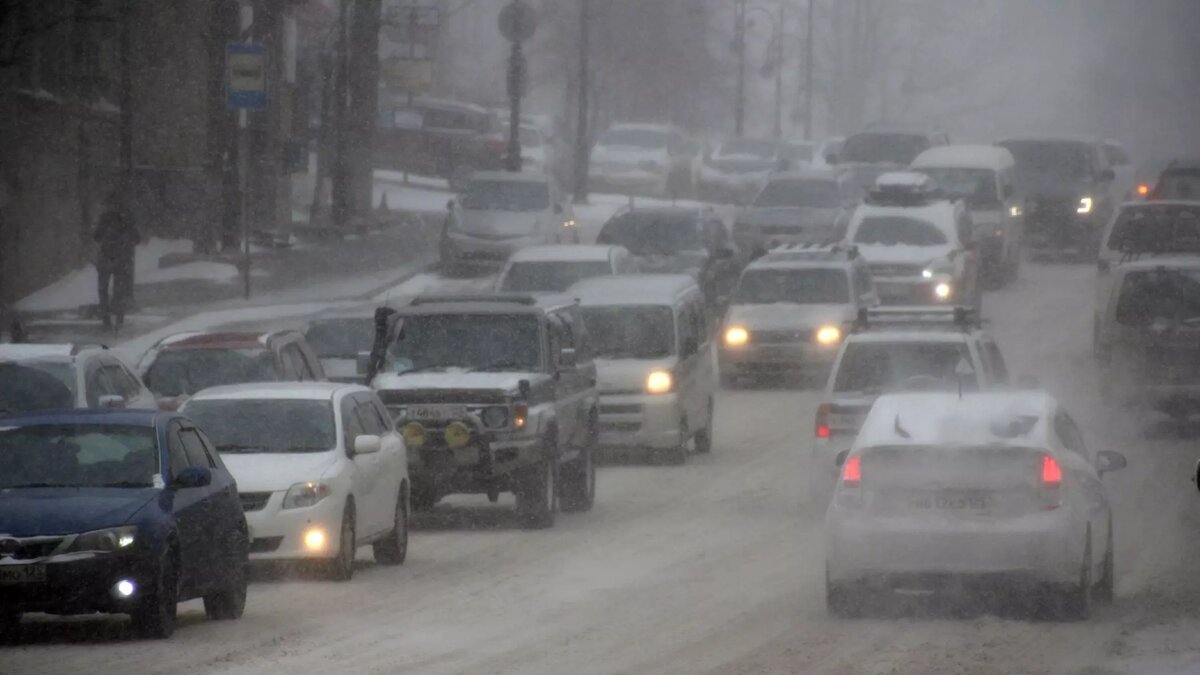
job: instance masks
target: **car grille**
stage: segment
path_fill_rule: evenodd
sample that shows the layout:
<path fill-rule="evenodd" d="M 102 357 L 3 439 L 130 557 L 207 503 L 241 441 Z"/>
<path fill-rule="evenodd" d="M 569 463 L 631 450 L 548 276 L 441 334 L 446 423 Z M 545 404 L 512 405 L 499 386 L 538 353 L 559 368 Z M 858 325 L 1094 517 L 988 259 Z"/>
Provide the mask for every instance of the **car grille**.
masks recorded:
<path fill-rule="evenodd" d="M 506 397 L 503 392 L 495 391 L 440 389 L 431 390 L 382 390 L 377 393 L 384 404 L 390 407 L 398 405 L 415 404 L 438 404 L 449 403 L 472 404 L 506 404 Z"/>
<path fill-rule="evenodd" d="M 611 422 L 601 421 L 599 425 L 600 431 L 623 432 L 635 432 L 641 429 L 642 424 L 640 421 L 630 422 Z"/>
<path fill-rule="evenodd" d="M 601 404 L 599 410 L 600 415 L 621 415 L 642 414 L 642 405 L 638 404 Z"/>
<path fill-rule="evenodd" d="M 65 538 L 60 536 L 50 536 L 48 537 L 9 538 L 0 537 L 0 558 L 11 558 L 19 560 L 37 559 L 51 555 L 62 543 Z"/>
<path fill-rule="evenodd" d="M 262 510 L 266 505 L 270 498 L 272 492 L 240 492 L 239 497 L 244 512 L 250 512 Z"/>
<path fill-rule="evenodd" d="M 920 265 L 894 264 L 872 264 L 870 268 L 873 276 L 878 278 L 883 277 L 909 277 L 920 276 L 924 268 Z"/>
<path fill-rule="evenodd" d="M 1045 199 L 1031 199 L 1028 203 L 1024 223 L 1026 228 L 1032 232 L 1054 232 L 1070 224 L 1075 216 L 1076 201 Z"/>
<path fill-rule="evenodd" d="M 751 332 L 750 340 L 751 344 L 785 344 L 811 341 L 812 337 L 812 330 L 757 330 Z"/>
<path fill-rule="evenodd" d="M 249 553 L 267 553 L 276 551 L 281 545 L 283 538 L 282 536 L 276 536 L 274 537 L 268 537 L 256 538 L 251 541 L 249 549 Z"/>

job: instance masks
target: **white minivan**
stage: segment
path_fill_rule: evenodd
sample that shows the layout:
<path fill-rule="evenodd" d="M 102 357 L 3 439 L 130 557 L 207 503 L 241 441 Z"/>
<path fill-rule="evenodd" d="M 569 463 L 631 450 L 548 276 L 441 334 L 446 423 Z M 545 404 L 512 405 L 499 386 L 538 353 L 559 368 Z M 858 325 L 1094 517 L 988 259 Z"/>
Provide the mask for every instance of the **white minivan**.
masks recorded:
<path fill-rule="evenodd" d="M 569 288 L 567 294 L 579 300 L 597 371 L 599 395 L 599 446 L 648 448 L 664 453 L 669 463 L 685 463 L 689 450 L 704 454 L 711 450 L 715 391 L 715 375 L 703 294 L 693 278 L 686 275 L 658 275 L 642 274 L 594 278 L 582 281 Z"/>
<path fill-rule="evenodd" d="M 215 387 L 197 392 L 181 410 L 208 434 L 238 484 L 239 494 L 251 534 L 250 561 L 309 561 L 317 563 L 335 581 L 352 577 L 356 550 L 371 543 L 377 564 L 398 565 L 405 561 L 408 542 L 409 487 L 406 448 L 386 409 L 371 389 L 357 385 L 322 382 L 288 383 L 279 382 Z"/>

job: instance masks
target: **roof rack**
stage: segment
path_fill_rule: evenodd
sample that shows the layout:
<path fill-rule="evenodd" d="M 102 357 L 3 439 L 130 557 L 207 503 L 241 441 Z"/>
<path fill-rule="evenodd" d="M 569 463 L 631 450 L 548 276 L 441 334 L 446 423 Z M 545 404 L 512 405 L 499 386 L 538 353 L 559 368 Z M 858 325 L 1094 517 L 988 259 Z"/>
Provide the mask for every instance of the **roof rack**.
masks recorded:
<path fill-rule="evenodd" d="M 822 242 L 805 242 L 779 245 L 767 250 L 767 256 L 775 255 L 780 258 L 786 258 L 790 260 L 821 260 L 844 255 L 847 260 L 854 260 L 860 255 L 856 245 L 847 245 L 838 240 L 829 240 Z"/>
<path fill-rule="evenodd" d="M 420 295 L 412 299 L 408 306 L 415 306 L 431 304 L 460 303 L 492 303 L 515 304 L 530 306 L 537 305 L 538 299 L 532 295 L 495 293 L 487 294 L 476 293 L 478 294 L 450 294 L 440 295 L 434 294 Z"/>
<path fill-rule="evenodd" d="M 944 326 L 956 328 L 965 332 L 980 327 L 982 323 L 982 319 L 974 308 L 963 306 L 886 306 L 860 309 L 854 328 L 859 331 L 877 327 L 917 326 L 932 327 Z"/>

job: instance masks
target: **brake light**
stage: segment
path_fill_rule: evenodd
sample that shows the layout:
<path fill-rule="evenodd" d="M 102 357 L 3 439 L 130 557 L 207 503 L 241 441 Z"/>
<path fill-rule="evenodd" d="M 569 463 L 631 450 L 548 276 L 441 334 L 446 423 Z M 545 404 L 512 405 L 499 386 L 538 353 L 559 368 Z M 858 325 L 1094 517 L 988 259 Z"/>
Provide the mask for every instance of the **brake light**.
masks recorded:
<path fill-rule="evenodd" d="M 859 487 L 862 479 L 861 462 L 861 456 L 857 455 L 852 455 L 847 457 L 842 466 L 842 486 L 850 488 Z"/>
<path fill-rule="evenodd" d="M 1049 455 L 1042 455 L 1041 482 L 1044 487 L 1057 487 L 1061 486 L 1063 476 L 1061 467 L 1057 461 Z"/>
<path fill-rule="evenodd" d="M 826 439 L 831 437 L 831 430 L 828 423 L 831 405 L 827 404 L 821 404 L 818 408 L 815 419 L 815 434 L 816 438 Z"/>

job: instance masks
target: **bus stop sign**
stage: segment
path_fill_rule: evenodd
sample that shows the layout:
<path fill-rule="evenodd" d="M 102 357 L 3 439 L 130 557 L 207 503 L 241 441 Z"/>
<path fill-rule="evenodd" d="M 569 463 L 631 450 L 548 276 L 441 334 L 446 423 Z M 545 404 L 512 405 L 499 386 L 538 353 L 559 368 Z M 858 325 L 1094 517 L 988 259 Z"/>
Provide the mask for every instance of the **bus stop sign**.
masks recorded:
<path fill-rule="evenodd" d="M 267 54 L 264 46 L 251 43 L 229 43 L 227 47 L 226 60 L 226 77 L 228 104 L 233 109 L 261 109 L 266 107 L 267 98 L 266 89 L 266 68 Z"/>

